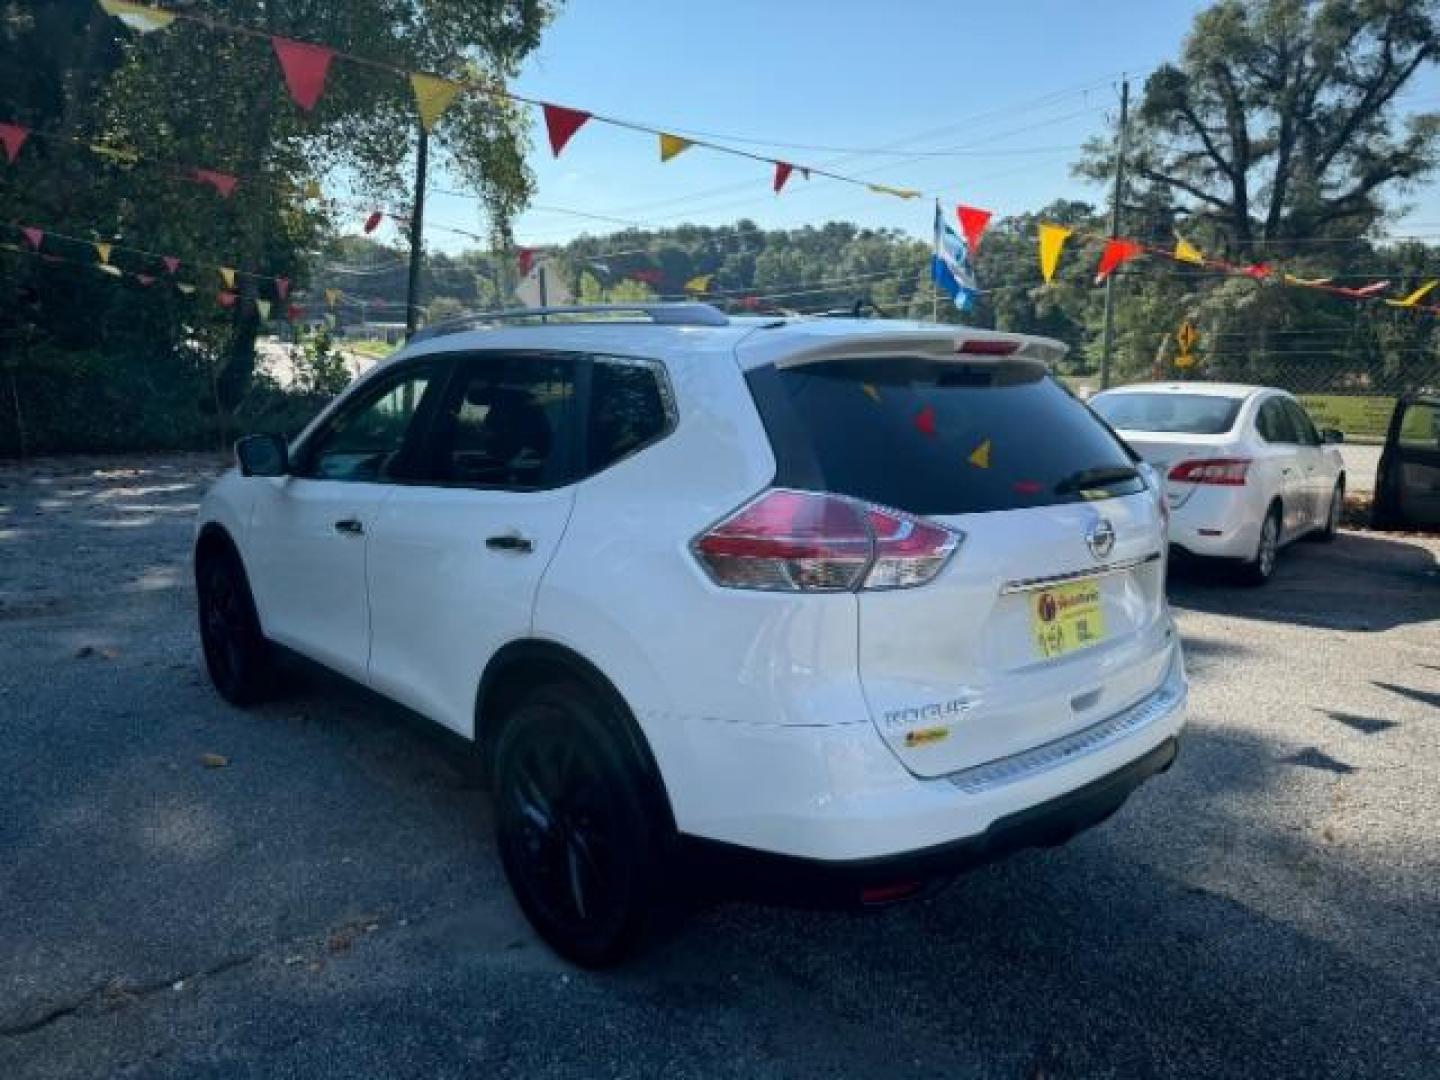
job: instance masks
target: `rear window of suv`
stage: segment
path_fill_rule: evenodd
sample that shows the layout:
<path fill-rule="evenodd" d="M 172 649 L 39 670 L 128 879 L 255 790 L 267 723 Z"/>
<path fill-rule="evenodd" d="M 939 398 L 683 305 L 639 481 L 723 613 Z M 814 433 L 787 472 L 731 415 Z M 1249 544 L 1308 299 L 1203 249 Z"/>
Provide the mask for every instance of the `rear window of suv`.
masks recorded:
<path fill-rule="evenodd" d="M 1130 494 L 1144 489 L 1133 459 L 1116 437 L 1061 385 L 1029 364 L 967 365 L 903 357 L 754 370 L 748 378 L 777 458 L 778 485 L 836 492 L 918 514 L 949 515 L 1016 509 Z"/>

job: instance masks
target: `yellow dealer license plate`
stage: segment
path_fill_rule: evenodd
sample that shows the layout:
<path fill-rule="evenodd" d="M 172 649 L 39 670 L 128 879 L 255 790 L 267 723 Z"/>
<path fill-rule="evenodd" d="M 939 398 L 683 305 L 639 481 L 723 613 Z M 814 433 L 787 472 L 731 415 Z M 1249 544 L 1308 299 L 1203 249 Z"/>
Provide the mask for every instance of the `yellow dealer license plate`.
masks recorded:
<path fill-rule="evenodd" d="M 1044 589 L 1031 594 L 1031 615 L 1032 635 L 1038 655 L 1048 659 L 1096 644 L 1102 640 L 1105 632 L 1098 581 L 1083 581 Z"/>

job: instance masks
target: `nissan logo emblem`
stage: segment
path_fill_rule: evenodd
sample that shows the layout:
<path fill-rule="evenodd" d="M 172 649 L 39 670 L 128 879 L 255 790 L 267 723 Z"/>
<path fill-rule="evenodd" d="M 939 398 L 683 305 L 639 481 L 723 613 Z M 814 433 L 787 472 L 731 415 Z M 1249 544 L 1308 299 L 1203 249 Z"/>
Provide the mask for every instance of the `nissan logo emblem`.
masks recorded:
<path fill-rule="evenodd" d="M 1115 543 L 1115 531 L 1108 519 L 1100 518 L 1092 524 L 1086 534 L 1085 539 L 1092 554 L 1096 560 L 1103 560 L 1109 556 L 1113 550 Z"/>

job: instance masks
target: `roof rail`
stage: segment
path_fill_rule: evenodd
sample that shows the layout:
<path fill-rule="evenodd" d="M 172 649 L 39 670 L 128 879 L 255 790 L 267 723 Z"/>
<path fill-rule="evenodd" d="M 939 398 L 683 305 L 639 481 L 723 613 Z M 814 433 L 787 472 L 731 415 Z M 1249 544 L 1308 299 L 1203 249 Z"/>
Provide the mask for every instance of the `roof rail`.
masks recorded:
<path fill-rule="evenodd" d="M 729 324 L 729 317 L 712 305 L 698 302 L 673 302 L 562 306 L 523 308 L 469 314 L 429 326 L 415 333 L 409 340 L 413 343 L 495 324 L 537 320 L 543 322 L 555 315 L 567 325 L 589 323 L 604 324 L 630 320 L 619 317 L 644 318 L 656 325 L 683 326 L 724 326 Z"/>

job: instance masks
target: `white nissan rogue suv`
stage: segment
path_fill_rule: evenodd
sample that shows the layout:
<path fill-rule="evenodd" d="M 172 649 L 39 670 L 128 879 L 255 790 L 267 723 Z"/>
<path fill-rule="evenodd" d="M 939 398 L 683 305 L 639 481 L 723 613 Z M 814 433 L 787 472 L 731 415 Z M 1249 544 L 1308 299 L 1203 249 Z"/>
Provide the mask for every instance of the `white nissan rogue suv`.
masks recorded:
<path fill-rule="evenodd" d="M 199 511 L 195 564 L 204 658 L 219 693 L 240 705 L 263 696 L 280 648 L 305 655 L 476 741 L 492 778 L 499 852 L 520 907 L 555 950 L 585 965 L 612 963 L 630 951 L 684 885 L 881 904 L 1022 846 L 1057 843 L 1104 818 L 1175 757 L 1187 688 L 1180 643 L 1165 600 L 1166 524 L 1151 472 L 1047 371 L 1065 347 L 1044 339 L 938 325 L 843 319 L 733 319 L 704 304 L 494 314 L 431 328 L 344 393 L 293 442 L 258 434 L 237 444 L 238 467 L 216 482 Z"/>

